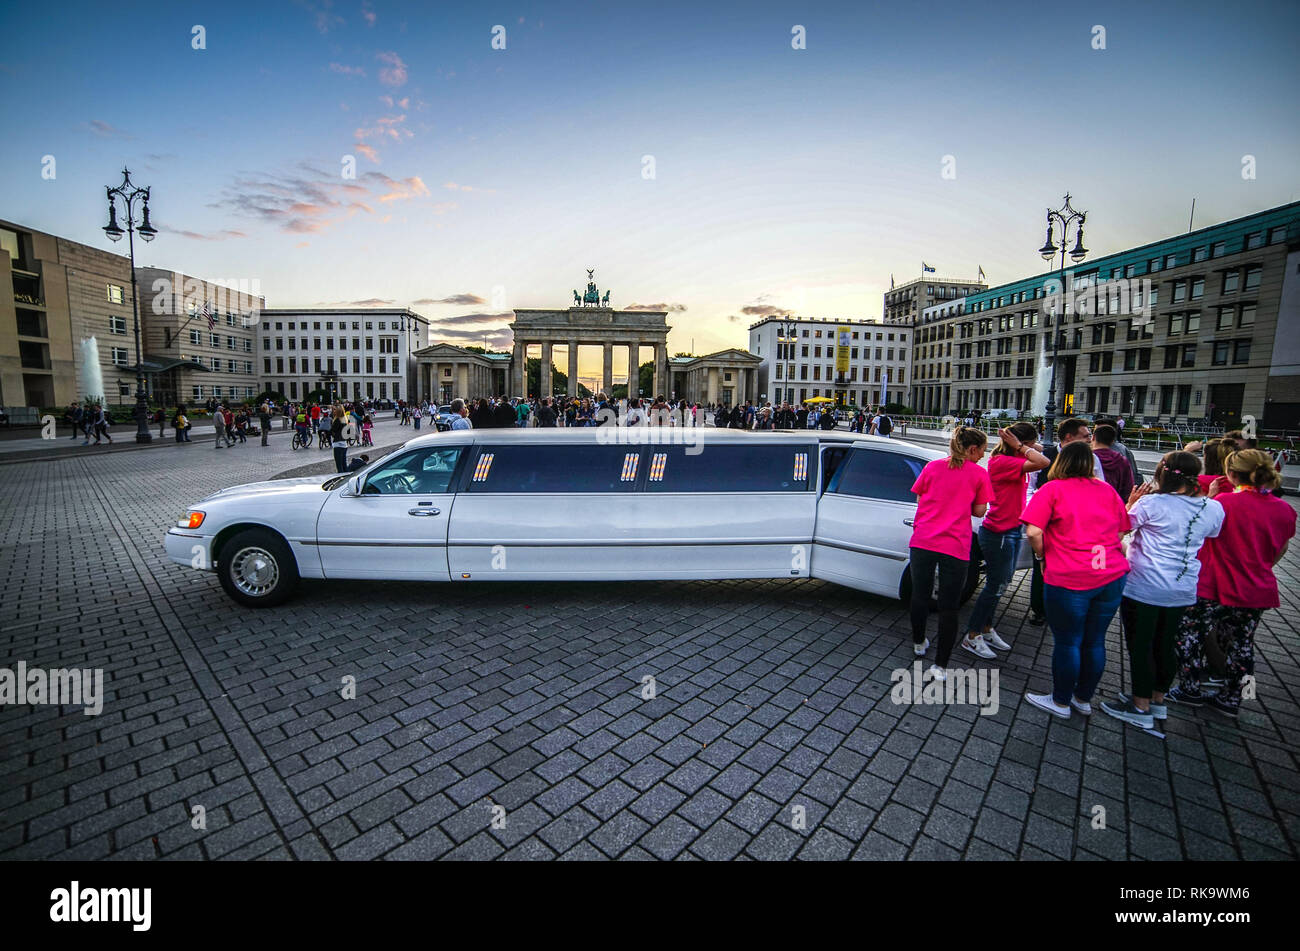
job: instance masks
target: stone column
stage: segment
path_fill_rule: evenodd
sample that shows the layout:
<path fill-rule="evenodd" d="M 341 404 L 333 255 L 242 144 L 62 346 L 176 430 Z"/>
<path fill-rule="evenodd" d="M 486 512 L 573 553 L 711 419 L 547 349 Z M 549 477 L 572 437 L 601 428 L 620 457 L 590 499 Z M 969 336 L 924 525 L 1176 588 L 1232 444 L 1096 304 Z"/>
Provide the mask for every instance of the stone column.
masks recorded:
<path fill-rule="evenodd" d="M 578 393 L 578 341 L 570 339 L 567 344 L 568 350 L 568 392 L 571 397 L 576 397 Z"/>
<path fill-rule="evenodd" d="M 469 399 L 470 395 L 469 390 L 470 390 L 469 365 L 466 363 L 457 363 L 455 371 L 455 377 L 457 382 L 453 398 Z"/>
<path fill-rule="evenodd" d="M 708 367 L 708 377 L 706 402 L 711 405 L 717 403 L 719 399 L 719 371 L 717 367 Z"/>
<path fill-rule="evenodd" d="M 626 344 L 628 351 L 628 398 L 631 399 L 638 396 L 639 382 L 639 342 L 631 341 Z"/>
<path fill-rule="evenodd" d="M 612 342 L 607 340 L 603 344 L 603 390 L 608 398 L 612 387 L 612 366 L 613 346 Z"/>
<path fill-rule="evenodd" d="M 651 387 L 652 397 L 657 397 L 663 390 L 663 382 L 661 374 L 660 345 L 652 341 L 649 345 L 652 350 L 652 378 Z"/>
<path fill-rule="evenodd" d="M 509 399 L 517 396 L 526 398 L 526 342 L 517 339 L 514 343 L 512 354 L 512 361 L 511 376 L 514 392 L 507 395 Z"/>
<path fill-rule="evenodd" d="M 552 365 L 552 342 L 548 339 L 541 342 L 541 363 L 539 377 L 539 398 L 550 398 L 553 394 Z"/>

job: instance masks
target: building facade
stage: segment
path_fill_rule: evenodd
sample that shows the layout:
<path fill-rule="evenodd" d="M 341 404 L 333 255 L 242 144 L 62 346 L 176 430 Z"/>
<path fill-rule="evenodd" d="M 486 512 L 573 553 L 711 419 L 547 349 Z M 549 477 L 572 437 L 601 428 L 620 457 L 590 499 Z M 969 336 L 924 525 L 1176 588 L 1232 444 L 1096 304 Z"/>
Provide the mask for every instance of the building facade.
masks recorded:
<path fill-rule="evenodd" d="M 1300 213 L 1297 202 L 1106 256 L 1068 269 L 1062 294 L 1059 270 L 969 294 L 947 315 L 928 310 L 917 329 L 918 388 L 934 396 L 927 405 L 935 413 L 1000 407 L 1040 413 L 1051 381 L 1053 329 L 1056 333 L 1056 389 L 1058 416 L 1065 411 L 1126 416 L 1160 424 L 1211 423 L 1235 428 L 1248 415 L 1270 430 L 1300 426 Z"/>
<path fill-rule="evenodd" d="M 141 298 L 144 368 L 151 381 L 151 390 L 164 405 L 200 404 L 210 400 L 244 402 L 253 400 L 261 390 L 257 369 L 259 316 L 266 301 L 252 291 L 155 267 L 137 267 L 137 281 Z"/>
<path fill-rule="evenodd" d="M 762 360 L 758 370 L 758 388 L 761 399 L 782 402 L 800 403 L 812 397 L 838 397 L 861 406 L 902 401 L 907 394 L 910 377 L 912 328 L 869 321 L 767 317 L 749 327 L 749 352 Z M 839 327 L 848 327 L 848 368 L 842 374 L 836 367 L 837 333 Z"/>
<path fill-rule="evenodd" d="M 118 378 L 132 377 L 128 391 L 134 393 L 133 375 L 125 369 L 135 365 L 130 266 L 128 257 L 0 220 L 0 406 L 13 407 L 53 408 L 86 398 L 120 403 Z"/>
<path fill-rule="evenodd" d="M 918 322 L 923 311 L 929 307 L 958 299 L 987 286 L 983 281 L 942 278 L 921 277 L 896 287 L 892 286 L 883 296 L 883 314 L 885 323 L 890 324 L 912 326 Z"/>
<path fill-rule="evenodd" d="M 300 400 L 315 390 L 325 390 L 340 399 L 408 400 L 416 398 L 417 352 L 428 344 L 429 320 L 407 309 L 276 309 L 263 310 L 260 316 L 256 363 L 262 389 L 282 393 L 288 400 Z"/>

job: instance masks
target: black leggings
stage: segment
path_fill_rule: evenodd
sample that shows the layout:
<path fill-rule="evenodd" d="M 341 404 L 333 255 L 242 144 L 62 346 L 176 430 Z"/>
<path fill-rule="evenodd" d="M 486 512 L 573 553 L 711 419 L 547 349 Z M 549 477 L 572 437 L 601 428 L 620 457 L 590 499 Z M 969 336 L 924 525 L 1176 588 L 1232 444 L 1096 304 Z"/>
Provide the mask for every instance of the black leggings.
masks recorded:
<path fill-rule="evenodd" d="M 1181 620 L 1187 607 L 1160 607 L 1124 597 L 1120 605 L 1120 613 L 1130 661 L 1133 696 L 1150 699 L 1154 691 L 1167 692 L 1177 672 L 1177 659 L 1176 646 Z"/>
<path fill-rule="evenodd" d="M 938 601 L 938 642 L 936 660 L 937 666 L 946 667 L 958 633 L 958 614 L 962 592 L 968 573 L 969 561 L 912 546 L 910 568 L 912 587 L 910 609 L 913 643 L 924 643 L 936 568 L 939 576 Z"/>

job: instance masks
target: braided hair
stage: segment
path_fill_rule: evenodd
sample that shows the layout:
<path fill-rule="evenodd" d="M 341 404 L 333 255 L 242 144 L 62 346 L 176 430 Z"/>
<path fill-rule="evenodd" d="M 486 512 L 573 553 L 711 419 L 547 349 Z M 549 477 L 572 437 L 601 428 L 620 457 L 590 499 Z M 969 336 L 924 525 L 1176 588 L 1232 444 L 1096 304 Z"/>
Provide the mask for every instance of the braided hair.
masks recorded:
<path fill-rule="evenodd" d="M 1179 450 L 1167 453 L 1158 464 L 1154 474 L 1155 491 L 1160 494 L 1179 494 L 1196 495 L 1198 490 L 1197 476 L 1201 473 L 1201 461 L 1192 453 Z"/>

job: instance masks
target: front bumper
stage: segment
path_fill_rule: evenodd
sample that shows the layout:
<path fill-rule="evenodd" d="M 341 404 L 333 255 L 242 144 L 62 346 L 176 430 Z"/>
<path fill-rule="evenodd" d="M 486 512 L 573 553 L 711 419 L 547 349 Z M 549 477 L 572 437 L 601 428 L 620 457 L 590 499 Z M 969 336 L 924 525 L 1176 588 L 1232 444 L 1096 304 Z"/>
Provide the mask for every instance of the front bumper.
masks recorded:
<path fill-rule="evenodd" d="M 212 570 L 211 547 L 213 537 L 172 527 L 165 536 L 164 543 L 167 555 L 172 562 L 200 570 Z"/>

